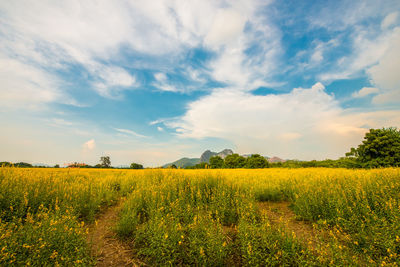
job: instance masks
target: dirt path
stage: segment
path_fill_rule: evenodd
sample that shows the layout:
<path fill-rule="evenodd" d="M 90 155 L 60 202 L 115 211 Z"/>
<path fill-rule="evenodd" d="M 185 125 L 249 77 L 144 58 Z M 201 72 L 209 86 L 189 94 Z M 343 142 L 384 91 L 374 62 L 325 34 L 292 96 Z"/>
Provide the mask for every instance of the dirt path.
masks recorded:
<path fill-rule="evenodd" d="M 91 227 L 89 227 L 89 231 L 88 240 L 91 246 L 92 255 L 97 259 L 96 266 L 104 267 L 121 266 L 142 266 L 143 264 L 136 260 L 132 259 L 132 252 L 131 248 L 128 244 L 124 243 L 118 239 L 112 228 L 118 220 L 118 214 L 122 206 L 123 201 L 122 200 L 116 205 L 108 208 L 103 212 L 99 216 Z"/>
<path fill-rule="evenodd" d="M 322 239 L 327 237 L 328 233 L 314 228 L 311 223 L 303 221 L 297 220 L 294 212 L 289 208 L 291 202 L 258 202 L 258 206 L 261 212 L 266 214 L 272 224 L 278 227 L 283 227 L 289 233 L 294 233 L 297 239 L 308 246 L 310 246 L 315 249 L 323 242 Z"/>

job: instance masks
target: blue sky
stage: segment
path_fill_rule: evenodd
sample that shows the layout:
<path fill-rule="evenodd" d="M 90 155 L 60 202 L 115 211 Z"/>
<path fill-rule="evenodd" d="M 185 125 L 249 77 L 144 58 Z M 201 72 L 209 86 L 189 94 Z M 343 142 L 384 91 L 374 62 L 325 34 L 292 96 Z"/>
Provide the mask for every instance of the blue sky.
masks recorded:
<path fill-rule="evenodd" d="M 228 147 L 241 154 L 255 153 L 285 158 L 309 160 L 341 157 L 350 147 L 358 145 L 368 128 L 400 127 L 400 1 L 116 1 L 16 1 L 0 2 L 0 160 L 55 164 L 62 164 L 76 161 L 96 164 L 102 155 L 110 155 L 113 166 L 137 162 L 149 166 L 157 166 L 184 156 L 197 157 L 206 149 L 218 151 Z"/>

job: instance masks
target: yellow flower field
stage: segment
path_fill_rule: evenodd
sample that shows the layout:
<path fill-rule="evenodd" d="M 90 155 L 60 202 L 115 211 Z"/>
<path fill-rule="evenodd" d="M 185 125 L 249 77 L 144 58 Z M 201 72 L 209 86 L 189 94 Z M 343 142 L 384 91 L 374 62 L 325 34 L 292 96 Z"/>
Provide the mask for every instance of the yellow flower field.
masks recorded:
<path fill-rule="evenodd" d="M 94 222 L 95 215 L 107 206 L 111 206 L 122 197 L 126 197 L 115 230 L 123 241 L 134 243 L 132 258 L 137 258 L 149 265 L 205 265 L 209 266 L 304 265 L 398 265 L 400 261 L 400 169 L 355 170 L 315 168 L 302 169 L 164 170 L 156 169 L 134 170 L 98 169 L 29 169 L 0 167 L 0 265 L 64 266 L 79 265 L 86 266 L 95 264 L 95 259 L 91 256 L 86 236 L 87 226 Z M 273 217 L 290 218 L 281 210 L 263 211 L 263 207 L 275 203 L 288 203 L 290 211 L 296 218 L 278 225 Z M 303 240 L 308 229 L 315 229 L 311 240 Z M 303 232 L 296 232 L 296 225 L 303 227 Z"/>

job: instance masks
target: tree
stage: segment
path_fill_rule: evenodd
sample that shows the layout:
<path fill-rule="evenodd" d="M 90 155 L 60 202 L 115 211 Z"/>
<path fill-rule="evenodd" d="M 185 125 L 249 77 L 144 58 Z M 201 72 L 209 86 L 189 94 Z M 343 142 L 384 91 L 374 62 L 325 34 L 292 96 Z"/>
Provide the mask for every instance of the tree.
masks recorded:
<path fill-rule="evenodd" d="M 17 167 L 27 168 L 31 168 L 34 166 L 28 163 L 22 162 L 18 162 L 20 163 L 15 163 L 14 166 Z"/>
<path fill-rule="evenodd" d="M 132 163 L 130 166 L 131 169 L 143 169 L 143 165 L 136 163 Z"/>
<path fill-rule="evenodd" d="M 219 168 L 223 168 L 224 164 L 224 160 L 219 156 L 212 156 L 209 161 L 210 163 L 210 167 L 214 169 Z"/>
<path fill-rule="evenodd" d="M 390 128 L 374 129 L 370 129 L 366 134 L 362 143 L 356 148 L 351 148 L 350 152 L 346 153 L 346 157 L 353 158 L 363 167 L 371 168 L 372 167 L 381 167 L 400 166 L 400 131 L 396 128 L 392 127 Z"/>
<path fill-rule="evenodd" d="M 111 163 L 110 158 L 109 156 L 102 156 L 100 159 L 100 163 L 101 167 L 105 168 L 109 168 L 111 167 Z"/>
<path fill-rule="evenodd" d="M 252 155 L 246 159 L 246 163 L 245 167 L 248 168 L 253 168 L 251 169 L 260 168 L 267 168 L 269 165 L 267 160 L 263 157 L 258 154 L 254 154 Z"/>
<path fill-rule="evenodd" d="M 171 164 L 173 165 L 169 166 L 169 168 L 173 169 L 177 169 L 177 166 L 175 164 Z"/>
<path fill-rule="evenodd" d="M 56 168 L 60 168 L 59 164 L 57 164 L 53 167 Z"/>
<path fill-rule="evenodd" d="M 233 154 L 226 156 L 225 160 L 224 165 L 226 168 L 242 168 L 245 166 L 246 160 L 245 158 L 237 154 Z"/>

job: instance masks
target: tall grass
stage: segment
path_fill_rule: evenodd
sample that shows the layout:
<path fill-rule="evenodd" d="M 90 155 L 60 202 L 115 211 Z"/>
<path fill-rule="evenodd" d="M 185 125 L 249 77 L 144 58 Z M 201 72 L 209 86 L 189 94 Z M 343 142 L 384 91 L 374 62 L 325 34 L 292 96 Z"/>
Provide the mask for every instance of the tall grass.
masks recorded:
<path fill-rule="evenodd" d="M 0 265 L 32 265 L 36 266 L 73 265 L 81 265 L 86 266 L 92 263 L 88 249 L 85 224 L 92 222 L 96 213 L 102 206 L 111 204 L 121 196 L 133 190 L 137 181 L 141 179 L 140 173 L 136 172 L 134 176 L 127 172 L 104 171 L 100 170 L 94 171 L 89 171 L 57 169 L 34 169 L 0 168 Z"/>
<path fill-rule="evenodd" d="M 133 241 L 135 254 L 131 254 L 151 265 L 244 266 L 256 266 L 309 265 L 313 266 L 336 265 L 340 266 L 359 265 L 400 265 L 400 169 L 354 170 L 314 168 L 305 169 L 219 170 L 105 170 L 83 169 L 32 169 L 0 168 L 0 266 L 22 265 L 49 266 L 59 265 L 70 266 L 87 266 L 93 264 L 88 248 L 86 234 L 87 226 L 104 206 L 112 205 L 123 196 L 127 197 L 115 230 L 123 240 Z M 284 227 L 275 225 L 258 209 L 257 201 L 288 201 L 297 217 L 329 234 L 329 238 L 322 238 L 321 244 L 315 249 Z"/>

